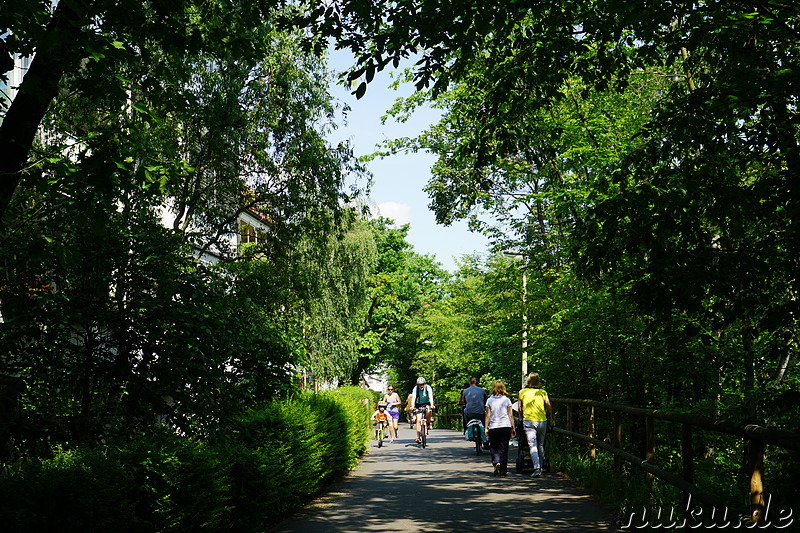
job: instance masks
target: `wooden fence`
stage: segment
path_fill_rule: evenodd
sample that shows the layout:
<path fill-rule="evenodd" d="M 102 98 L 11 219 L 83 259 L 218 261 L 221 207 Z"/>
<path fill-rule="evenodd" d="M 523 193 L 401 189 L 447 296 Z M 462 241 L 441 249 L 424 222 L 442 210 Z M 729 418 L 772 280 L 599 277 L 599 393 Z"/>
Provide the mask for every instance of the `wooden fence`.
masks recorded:
<path fill-rule="evenodd" d="M 436 406 L 434 422 L 434 427 L 441 429 L 450 429 L 463 430 L 463 423 L 462 406 L 453 402 L 445 402 L 443 403 L 436 403 Z"/>
<path fill-rule="evenodd" d="M 701 416 L 627 406 L 583 399 L 549 398 L 554 407 L 565 406 L 565 427 L 555 426 L 553 432 L 587 442 L 589 456 L 594 460 L 597 448 L 601 448 L 614 454 L 614 469 L 620 475 L 622 470 L 622 460 L 628 461 L 652 476 L 657 477 L 684 491 L 684 509 L 688 509 L 690 498 L 718 509 L 727 507 L 717 498 L 701 490 L 694 485 L 693 433 L 696 428 L 745 438 L 746 455 L 743 466 L 749 480 L 750 498 L 750 508 L 748 513 L 752 521 L 757 523 L 762 521 L 766 508 L 764 488 L 764 453 L 766 443 L 789 450 L 800 451 L 800 434 L 762 426 L 741 424 Z M 661 420 L 681 424 L 681 476 L 677 475 L 655 466 L 656 450 L 655 420 Z M 622 419 L 623 413 L 644 420 L 644 457 L 639 457 L 622 449 Z M 596 437 L 595 409 L 613 412 L 613 428 L 610 443 Z M 586 410 L 580 422 L 586 429 L 586 435 L 576 432 L 580 410 Z"/>

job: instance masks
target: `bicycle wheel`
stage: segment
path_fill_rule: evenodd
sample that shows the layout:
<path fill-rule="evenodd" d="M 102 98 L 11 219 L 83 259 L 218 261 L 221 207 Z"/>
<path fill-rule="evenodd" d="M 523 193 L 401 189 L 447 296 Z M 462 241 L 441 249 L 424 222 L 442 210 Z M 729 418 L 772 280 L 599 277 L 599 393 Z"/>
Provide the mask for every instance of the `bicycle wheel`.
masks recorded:
<path fill-rule="evenodd" d="M 426 443 L 427 437 L 426 432 L 422 431 L 420 436 L 421 442 L 421 447 L 424 448 L 426 447 L 427 441 Z"/>
<path fill-rule="evenodd" d="M 383 432 L 382 428 L 379 428 L 376 432 L 376 437 L 378 441 L 378 448 L 382 447 L 383 441 Z"/>
<path fill-rule="evenodd" d="M 479 436 L 475 441 L 476 453 L 476 455 L 481 455 L 483 446 L 482 444 L 482 440 Z"/>

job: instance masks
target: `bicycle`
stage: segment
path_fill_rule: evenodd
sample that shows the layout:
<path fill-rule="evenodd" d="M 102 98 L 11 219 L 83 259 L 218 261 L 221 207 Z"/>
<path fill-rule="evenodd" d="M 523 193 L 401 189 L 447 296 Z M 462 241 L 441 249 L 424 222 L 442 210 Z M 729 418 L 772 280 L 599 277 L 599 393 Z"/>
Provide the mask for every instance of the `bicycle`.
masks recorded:
<path fill-rule="evenodd" d="M 379 421 L 374 423 L 375 431 L 375 439 L 376 437 L 378 448 L 382 447 L 386 429 L 388 426 L 388 422 L 384 421 Z"/>
<path fill-rule="evenodd" d="M 427 444 L 427 436 L 429 432 L 429 423 L 428 414 L 430 411 L 430 407 L 424 407 L 422 408 L 418 408 L 414 410 L 414 413 L 420 416 L 419 420 L 420 432 L 419 436 L 420 438 L 420 444 L 422 448 L 425 448 Z"/>
<path fill-rule="evenodd" d="M 476 455 L 481 455 L 484 448 L 484 427 L 483 422 L 479 419 L 472 419 L 467 423 L 466 436 L 467 440 L 473 441 L 475 443 Z"/>

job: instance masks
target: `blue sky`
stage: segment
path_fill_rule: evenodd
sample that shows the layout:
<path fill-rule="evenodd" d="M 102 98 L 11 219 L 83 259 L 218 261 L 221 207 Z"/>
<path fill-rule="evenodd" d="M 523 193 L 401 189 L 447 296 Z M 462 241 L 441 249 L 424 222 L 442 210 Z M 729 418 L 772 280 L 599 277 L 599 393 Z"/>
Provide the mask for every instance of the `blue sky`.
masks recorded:
<path fill-rule="evenodd" d="M 465 254 L 486 252 L 488 241 L 483 235 L 469 231 L 466 222 L 455 223 L 448 227 L 437 225 L 433 214 L 428 208 L 429 199 L 423 189 L 430 176 L 430 169 L 436 158 L 427 153 L 393 155 L 387 158 L 374 160 L 368 163 L 374 182 L 371 195 L 371 203 L 377 207 L 382 215 L 394 219 L 398 224 L 411 223 L 408 239 L 417 253 L 434 255 L 444 268 L 452 272 L 456 270 L 455 259 Z M 409 86 L 400 91 L 395 91 L 387 87 L 392 80 L 387 72 L 376 74 L 363 99 L 357 100 L 346 88 L 337 85 L 331 88 L 333 96 L 350 106 L 346 125 L 341 127 L 329 137 L 333 143 L 346 139 L 351 141 L 356 157 L 375 152 L 377 144 L 386 139 L 414 136 L 439 118 L 438 110 L 420 110 L 404 124 L 388 120 L 386 124 L 381 124 L 380 118 L 398 97 L 410 94 L 414 86 Z M 341 71 L 349 66 L 349 57 L 343 52 L 333 52 L 330 66 L 333 70 Z"/>

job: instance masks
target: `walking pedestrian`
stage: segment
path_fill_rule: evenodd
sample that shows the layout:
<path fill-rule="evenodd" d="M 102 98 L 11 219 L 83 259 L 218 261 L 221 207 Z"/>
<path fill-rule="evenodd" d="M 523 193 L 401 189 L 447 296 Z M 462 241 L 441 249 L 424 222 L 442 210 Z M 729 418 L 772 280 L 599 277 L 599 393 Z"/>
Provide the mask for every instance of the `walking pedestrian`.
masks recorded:
<path fill-rule="evenodd" d="M 492 463 L 494 468 L 494 476 L 506 476 L 507 472 L 509 441 L 516 434 L 513 423 L 512 403 L 508 397 L 505 385 L 500 381 L 495 381 L 492 394 L 486 402 L 485 413 L 485 424 L 490 446 Z"/>
<path fill-rule="evenodd" d="M 545 458 L 544 449 L 548 420 L 553 424 L 553 413 L 547 392 L 541 388 L 541 378 L 537 372 L 532 372 L 527 376 L 526 383 L 527 387 L 522 389 L 519 393 L 521 411 L 520 415 L 523 421 L 523 426 L 529 446 L 534 470 L 532 477 L 540 477 Z"/>

